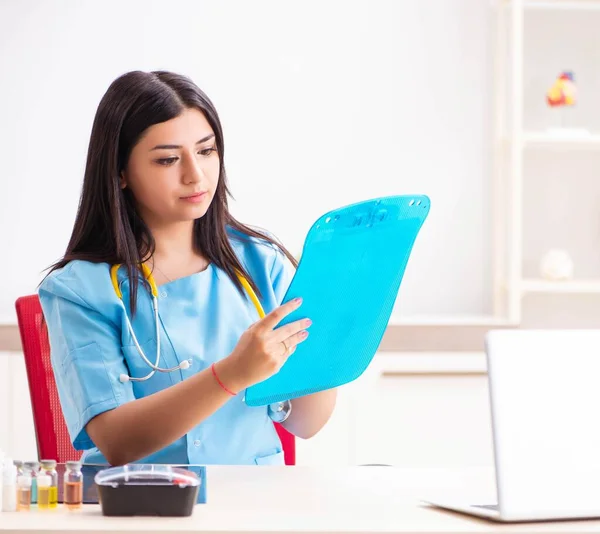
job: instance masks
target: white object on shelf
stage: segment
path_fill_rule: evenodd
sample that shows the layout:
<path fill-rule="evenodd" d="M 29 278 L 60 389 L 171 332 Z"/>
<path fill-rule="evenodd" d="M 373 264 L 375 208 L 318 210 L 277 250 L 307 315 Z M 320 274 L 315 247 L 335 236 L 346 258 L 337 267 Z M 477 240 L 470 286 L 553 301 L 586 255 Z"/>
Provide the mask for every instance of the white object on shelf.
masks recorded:
<path fill-rule="evenodd" d="M 559 249 L 551 249 L 543 256 L 540 265 L 540 273 L 543 279 L 552 281 L 563 280 L 569 280 L 573 278 L 574 270 L 574 266 L 573 261 L 567 251 Z"/>

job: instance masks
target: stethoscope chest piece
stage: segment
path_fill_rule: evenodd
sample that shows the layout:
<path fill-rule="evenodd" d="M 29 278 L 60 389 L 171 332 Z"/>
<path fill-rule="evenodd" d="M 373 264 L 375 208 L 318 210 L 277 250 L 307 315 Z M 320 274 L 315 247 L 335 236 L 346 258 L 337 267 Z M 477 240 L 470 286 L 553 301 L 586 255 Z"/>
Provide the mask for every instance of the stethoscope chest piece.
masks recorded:
<path fill-rule="evenodd" d="M 282 423 L 288 418 L 291 413 L 292 407 L 291 401 L 287 400 L 282 402 L 273 403 L 269 405 L 267 410 L 269 416 L 271 420 L 277 423 Z"/>

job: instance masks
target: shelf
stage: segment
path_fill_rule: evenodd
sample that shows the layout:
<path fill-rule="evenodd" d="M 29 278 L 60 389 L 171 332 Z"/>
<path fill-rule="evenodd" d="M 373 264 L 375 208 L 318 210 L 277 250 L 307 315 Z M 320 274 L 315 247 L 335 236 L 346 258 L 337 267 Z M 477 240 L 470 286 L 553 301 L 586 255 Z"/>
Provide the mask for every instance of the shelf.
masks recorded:
<path fill-rule="evenodd" d="M 549 10 L 578 11 L 576 10 L 589 11 L 600 10 L 600 0 L 523 0 L 523 9 L 537 9 L 541 10 L 545 9 Z M 510 6 L 516 3 L 509 0 L 504 0 L 504 6 Z"/>
<path fill-rule="evenodd" d="M 541 279 L 526 279 L 521 281 L 521 293 L 562 293 L 595 294 L 600 294 L 600 280 L 589 279 L 561 281 L 549 281 Z"/>
<path fill-rule="evenodd" d="M 575 148 L 600 150 L 600 134 L 581 133 L 581 134 L 576 133 L 568 134 L 549 132 L 526 132 L 523 136 L 523 145 L 531 147 L 562 148 L 577 149 Z"/>
<path fill-rule="evenodd" d="M 531 60 L 525 53 L 529 30 L 540 22 L 551 28 L 559 28 L 563 18 L 569 15 L 569 23 L 577 24 L 578 18 L 584 21 L 600 13 L 600 0 L 499 0 L 495 18 L 494 73 L 494 147 L 491 191 L 493 215 L 493 310 L 496 315 L 505 315 L 511 323 L 522 324 L 525 294 L 600 295 L 600 277 L 562 281 L 549 281 L 541 278 L 522 279 L 525 228 L 531 221 L 525 216 L 527 191 L 525 185 L 530 174 L 536 174 L 531 164 L 541 164 L 548 153 L 575 157 L 582 166 L 594 170 L 595 153 L 600 154 L 600 129 L 586 129 L 585 115 L 579 128 L 569 128 L 574 125 L 568 109 L 546 109 L 547 125 L 526 127 L 524 123 L 529 102 L 526 98 L 526 69 L 531 67 Z M 568 39 L 563 35 L 556 34 L 556 43 L 562 38 L 568 49 Z M 539 159 L 529 160 L 531 150 Z M 553 11 L 550 19 L 545 20 L 548 11 Z M 533 11 L 543 16 L 539 21 Z"/>

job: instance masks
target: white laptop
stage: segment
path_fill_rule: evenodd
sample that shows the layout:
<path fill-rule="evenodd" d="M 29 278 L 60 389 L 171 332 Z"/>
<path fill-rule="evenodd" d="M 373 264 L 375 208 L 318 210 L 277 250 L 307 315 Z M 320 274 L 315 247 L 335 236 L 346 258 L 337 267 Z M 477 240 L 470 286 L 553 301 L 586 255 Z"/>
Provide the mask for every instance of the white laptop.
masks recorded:
<path fill-rule="evenodd" d="M 505 522 L 600 518 L 600 330 L 534 330 L 509 329 L 489 331 L 485 341 L 487 358 L 495 468 L 497 502 L 476 501 L 462 502 L 427 500 L 429 504 L 449 510 Z"/>

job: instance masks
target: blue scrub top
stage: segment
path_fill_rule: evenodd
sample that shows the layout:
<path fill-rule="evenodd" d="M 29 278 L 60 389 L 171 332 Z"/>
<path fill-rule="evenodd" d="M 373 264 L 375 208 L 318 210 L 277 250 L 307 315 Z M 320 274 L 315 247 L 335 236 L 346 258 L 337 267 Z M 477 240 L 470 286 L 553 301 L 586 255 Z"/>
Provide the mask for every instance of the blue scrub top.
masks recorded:
<path fill-rule="evenodd" d="M 61 404 L 73 445 L 77 450 L 84 450 L 82 461 L 89 463 L 107 463 L 85 430 L 85 426 L 94 416 L 173 385 L 209 367 L 213 363 L 229 355 L 246 329 L 260 317 L 245 291 L 242 295 L 225 272 L 211 264 L 206 270 L 159 286 L 159 310 L 161 333 L 161 353 L 159 367 L 172 367 L 188 359 L 193 360 L 190 368 L 169 373 L 157 372 L 146 381 L 122 383 L 119 379 L 122 372 L 134 377 L 146 376 L 151 370 L 141 358 L 126 325 L 125 312 L 129 317 L 138 340 L 149 361 L 156 362 L 156 330 L 150 294 L 143 283 L 139 285 L 136 315 L 132 318 L 129 311 L 129 285 L 124 267 L 118 271 L 125 308 L 117 297 L 110 281 L 110 265 L 76 260 L 50 274 L 39 287 L 39 295 L 49 334 L 52 363 Z M 265 407 L 246 406 L 242 391 L 179 440 L 139 462 L 189 464 L 284 464 L 281 442 Z M 242 242 L 232 233 L 231 245 L 262 293 L 260 300 L 266 314 L 279 306 L 294 274 L 294 267 L 278 248 L 262 240 L 246 237 Z"/>

